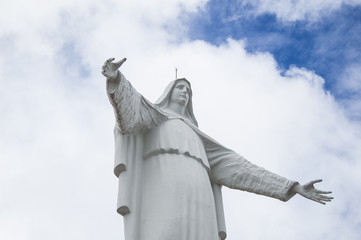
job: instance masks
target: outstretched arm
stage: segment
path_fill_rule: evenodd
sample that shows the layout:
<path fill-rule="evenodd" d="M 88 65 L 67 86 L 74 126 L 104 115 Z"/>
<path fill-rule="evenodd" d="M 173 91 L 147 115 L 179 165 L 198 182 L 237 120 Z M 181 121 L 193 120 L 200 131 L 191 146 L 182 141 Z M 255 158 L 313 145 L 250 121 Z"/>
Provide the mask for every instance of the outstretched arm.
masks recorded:
<path fill-rule="evenodd" d="M 314 180 L 308 183 L 303 185 L 298 184 L 295 184 L 291 190 L 292 191 L 295 193 L 297 193 L 304 197 L 319 203 L 322 204 L 326 204 L 326 202 L 329 202 L 334 198 L 326 195 L 326 194 L 330 194 L 333 192 L 329 191 L 322 191 L 315 188 L 313 184 L 318 183 L 322 181 L 321 179 L 317 179 L 319 180 Z"/>
<path fill-rule="evenodd" d="M 332 193 L 328 191 L 321 191 L 314 188 L 314 184 L 323 181 L 321 180 L 315 180 L 301 186 L 298 182 L 292 181 L 264 169 L 248 161 L 238 154 L 233 151 L 222 146 L 207 136 L 203 141 L 211 168 L 211 178 L 212 182 L 229 187 L 230 188 L 242 190 L 275 198 L 283 201 L 287 201 L 297 193 L 304 197 L 322 204 L 329 202 L 334 198 L 325 195 Z"/>
<path fill-rule="evenodd" d="M 114 58 L 108 58 L 102 67 L 102 74 L 107 78 L 106 87 L 108 96 L 114 110 L 118 129 L 123 134 L 127 134 L 136 133 L 143 130 L 151 128 L 159 124 L 167 118 L 155 108 L 155 106 L 148 101 L 134 89 L 128 80 L 118 70 L 122 64 L 126 61 L 126 57 L 114 63 Z"/>
<path fill-rule="evenodd" d="M 233 189 L 237 189 L 254 193 L 278 199 L 282 201 L 287 201 L 297 193 L 291 190 L 298 183 L 287 179 L 271 172 L 250 162 L 235 152 L 222 146 L 215 141 L 208 137 L 203 139 L 204 144 L 211 169 L 211 182 L 226 186 Z"/>

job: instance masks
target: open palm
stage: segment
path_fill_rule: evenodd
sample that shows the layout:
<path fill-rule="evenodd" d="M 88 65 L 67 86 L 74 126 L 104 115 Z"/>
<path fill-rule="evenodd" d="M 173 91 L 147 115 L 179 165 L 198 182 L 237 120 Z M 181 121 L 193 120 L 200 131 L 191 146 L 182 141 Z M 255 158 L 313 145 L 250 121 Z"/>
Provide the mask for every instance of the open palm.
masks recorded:
<path fill-rule="evenodd" d="M 111 79 L 115 79 L 117 77 L 118 71 L 118 70 L 123 63 L 128 59 L 124 58 L 117 62 L 112 62 L 116 59 L 112 58 L 108 58 L 110 59 L 106 60 L 102 67 L 102 74 L 106 77 Z"/>
<path fill-rule="evenodd" d="M 315 188 L 313 184 L 318 183 L 322 181 L 321 179 L 317 179 L 319 180 L 314 180 L 308 183 L 303 185 L 299 185 L 295 186 L 295 192 L 296 192 L 304 197 L 317 202 L 321 204 L 326 204 L 326 202 L 330 202 L 333 198 L 334 197 L 326 196 L 326 194 L 330 194 L 333 192 L 329 191 L 322 191 Z"/>

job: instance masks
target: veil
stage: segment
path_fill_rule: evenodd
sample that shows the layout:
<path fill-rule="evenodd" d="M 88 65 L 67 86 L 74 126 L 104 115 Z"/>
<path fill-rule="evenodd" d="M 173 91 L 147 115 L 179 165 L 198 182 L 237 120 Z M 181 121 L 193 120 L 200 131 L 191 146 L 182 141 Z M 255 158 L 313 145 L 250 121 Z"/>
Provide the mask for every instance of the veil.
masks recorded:
<path fill-rule="evenodd" d="M 189 81 L 185 78 L 181 78 L 179 79 L 174 80 L 168 84 L 163 93 L 158 99 L 155 103 L 155 105 L 162 109 L 166 108 L 168 105 L 168 104 L 172 91 L 176 84 L 177 83 L 180 81 L 186 81 L 189 85 L 191 89 L 191 85 Z M 189 119 L 194 125 L 198 127 L 198 123 L 196 119 L 193 111 L 192 96 L 192 90 L 190 90 L 189 97 L 189 99 L 187 107 L 187 114 Z"/>

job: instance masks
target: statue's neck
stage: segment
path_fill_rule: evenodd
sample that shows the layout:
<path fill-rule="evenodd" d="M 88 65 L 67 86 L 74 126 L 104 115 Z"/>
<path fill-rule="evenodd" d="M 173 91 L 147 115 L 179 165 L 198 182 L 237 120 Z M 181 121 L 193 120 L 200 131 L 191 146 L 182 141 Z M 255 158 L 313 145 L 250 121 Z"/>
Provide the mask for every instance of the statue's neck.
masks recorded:
<path fill-rule="evenodd" d="M 188 118 L 187 114 L 186 113 L 186 106 L 178 103 L 172 103 L 172 102 L 168 104 L 168 108 L 170 111 L 175 113 L 180 116 L 184 118 Z"/>

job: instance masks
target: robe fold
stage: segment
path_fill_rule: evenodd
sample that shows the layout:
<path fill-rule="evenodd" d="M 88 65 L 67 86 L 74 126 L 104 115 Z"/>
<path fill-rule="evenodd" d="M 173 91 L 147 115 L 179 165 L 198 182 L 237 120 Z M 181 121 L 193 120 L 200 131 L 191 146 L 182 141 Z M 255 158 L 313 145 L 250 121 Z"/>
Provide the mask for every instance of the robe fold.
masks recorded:
<path fill-rule="evenodd" d="M 115 158 L 114 173 L 119 179 L 117 210 L 124 218 L 125 240 L 155 240 L 162 239 L 185 240 L 222 240 L 226 238 L 226 233 L 221 190 L 221 186 L 242 190 L 275 198 L 284 201 L 288 200 L 295 194 L 290 190 L 296 183 L 253 164 L 235 152 L 226 148 L 200 130 L 194 116 L 190 98 L 189 109 L 191 119 L 183 118 L 172 113 L 158 104 L 152 104 L 136 91 L 119 71 L 118 78 L 114 81 L 107 80 L 107 94 L 114 109 L 116 124 L 114 129 L 115 143 Z M 173 81 L 166 90 L 164 97 L 168 97 L 176 81 Z"/>

